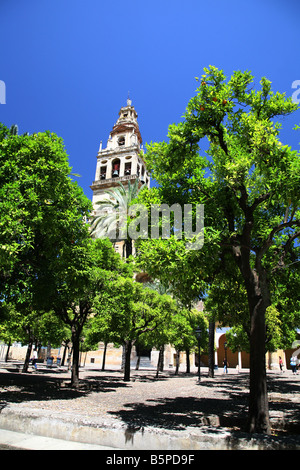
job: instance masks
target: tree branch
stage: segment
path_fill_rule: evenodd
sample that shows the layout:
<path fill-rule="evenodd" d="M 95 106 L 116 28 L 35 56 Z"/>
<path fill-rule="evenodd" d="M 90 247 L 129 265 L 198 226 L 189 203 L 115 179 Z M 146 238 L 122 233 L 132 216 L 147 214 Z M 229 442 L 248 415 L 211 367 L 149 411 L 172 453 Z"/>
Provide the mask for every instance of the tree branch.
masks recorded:
<path fill-rule="evenodd" d="M 280 269 L 284 267 L 284 259 L 289 251 L 290 248 L 292 243 L 295 239 L 300 238 L 300 231 L 297 232 L 291 236 L 289 238 L 285 245 L 283 247 L 283 251 L 277 264 L 272 270 L 272 273 L 276 272 L 279 268 Z"/>
<path fill-rule="evenodd" d="M 219 123 L 215 125 L 215 127 L 218 133 L 218 138 L 220 146 L 225 153 L 227 156 L 228 154 L 228 148 L 226 143 L 224 139 L 224 133 L 222 128 L 221 127 L 220 123 Z"/>
<path fill-rule="evenodd" d="M 268 249 L 272 244 L 274 235 L 279 232 L 283 230 L 285 228 L 290 228 L 294 226 L 300 226 L 300 220 L 291 220 L 288 222 L 284 222 L 280 224 L 273 228 L 264 243 L 262 247 L 257 254 L 256 262 L 260 262 L 262 258 Z"/>
<path fill-rule="evenodd" d="M 251 211 L 252 209 L 252 214 L 256 208 L 260 203 L 265 201 L 270 198 L 271 194 L 271 192 L 268 192 L 256 198 L 253 203 L 250 207 Z"/>

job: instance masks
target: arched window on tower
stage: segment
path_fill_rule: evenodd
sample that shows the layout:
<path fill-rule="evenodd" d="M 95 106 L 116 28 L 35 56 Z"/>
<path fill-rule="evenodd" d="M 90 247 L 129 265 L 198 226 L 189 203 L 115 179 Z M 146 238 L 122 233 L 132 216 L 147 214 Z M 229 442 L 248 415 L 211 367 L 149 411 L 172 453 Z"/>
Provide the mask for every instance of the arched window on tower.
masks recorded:
<path fill-rule="evenodd" d="M 130 175 L 131 173 L 131 162 L 127 162 L 126 164 L 125 162 L 125 175 Z"/>
<path fill-rule="evenodd" d="M 118 145 L 120 146 L 124 146 L 125 144 L 125 136 L 120 136 L 118 139 Z"/>
<path fill-rule="evenodd" d="M 102 166 L 100 169 L 100 178 L 101 180 L 106 179 L 106 166 Z"/>
<path fill-rule="evenodd" d="M 119 159 L 115 159 L 112 163 L 112 177 L 119 177 L 120 175 L 120 161 Z"/>

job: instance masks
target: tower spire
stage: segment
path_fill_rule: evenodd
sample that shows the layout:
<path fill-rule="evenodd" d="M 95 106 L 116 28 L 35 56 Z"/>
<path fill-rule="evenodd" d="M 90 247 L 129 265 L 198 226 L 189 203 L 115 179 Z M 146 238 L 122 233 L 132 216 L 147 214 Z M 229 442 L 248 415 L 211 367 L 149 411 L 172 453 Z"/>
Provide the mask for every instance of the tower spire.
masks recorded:
<path fill-rule="evenodd" d="M 128 90 L 127 104 L 127 106 L 131 106 L 132 102 L 132 100 L 130 98 L 130 93 Z"/>

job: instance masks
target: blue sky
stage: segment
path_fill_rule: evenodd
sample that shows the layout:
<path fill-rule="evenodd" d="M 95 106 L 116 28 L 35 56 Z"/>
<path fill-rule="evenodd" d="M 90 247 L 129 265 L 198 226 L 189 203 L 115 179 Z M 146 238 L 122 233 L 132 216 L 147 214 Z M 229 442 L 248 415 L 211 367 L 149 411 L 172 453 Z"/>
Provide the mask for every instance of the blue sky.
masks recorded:
<path fill-rule="evenodd" d="M 216 0 L 212 1 L 194 0 L 132 0 L 112 2 L 101 0 L 0 0 L 0 79 L 6 84 L 6 104 L 0 104 L 0 121 L 9 126 L 17 122 L 20 133 L 51 130 L 63 138 L 73 171 L 81 175 L 78 181 L 87 196 L 91 199 L 92 193 L 89 187 L 94 178 L 100 139 L 105 147 L 109 133 L 117 119 L 120 107 L 125 105 L 128 91 L 139 116 L 139 124 L 144 143 L 165 140 L 169 124 L 180 120 L 187 104 L 198 85 L 194 78 L 201 75 L 205 66 L 214 65 L 224 70 L 228 77 L 235 70 L 250 70 L 255 77 L 255 84 L 258 88 L 260 78 L 265 75 L 272 81 L 274 91 L 286 92 L 287 96 L 293 95 L 292 83 L 300 78 L 299 46 L 300 42 L 300 2 L 296 0 Z M 300 110 L 285 120 L 288 131 L 284 133 L 283 142 L 299 149 L 300 134 L 291 131 L 293 125 L 300 122 Z"/>

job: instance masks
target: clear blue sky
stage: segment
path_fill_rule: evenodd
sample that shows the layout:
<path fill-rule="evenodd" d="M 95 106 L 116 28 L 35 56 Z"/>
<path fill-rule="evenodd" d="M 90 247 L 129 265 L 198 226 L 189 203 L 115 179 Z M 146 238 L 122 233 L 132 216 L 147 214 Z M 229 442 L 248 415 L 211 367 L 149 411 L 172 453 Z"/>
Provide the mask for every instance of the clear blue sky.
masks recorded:
<path fill-rule="evenodd" d="M 0 0 L 0 79 L 6 83 L 6 105 L 0 105 L 0 121 L 9 126 L 14 123 L 18 124 L 20 133 L 52 130 L 63 138 L 73 171 L 80 174 L 79 183 L 90 199 L 92 194 L 89 187 L 94 177 L 100 139 L 105 147 L 110 130 L 117 119 L 120 107 L 125 105 L 128 91 L 139 116 L 139 124 L 144 142 L 165 140 L 169 123 L 179 122 L 188 102 L 198 85 L 194 77 L 202 74 L 203 68 L 211 64 L 223 69 L 229 77 L 233 70 L 249 70 L 254 74 L 257 87 L 261 77 L 266 75 L 273 83 L 273 88 L 292 96 L 292 82 L 300 79 L 300 0 L 206 0 L 130 0 L 124 1 L 84 0 Z M 285 142 L 299 149 L 300 133 L 290 132 L 284 134 Z M 289 127 L 300 122 L 300 110 L 286 120 Z"/>

